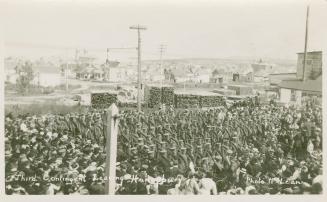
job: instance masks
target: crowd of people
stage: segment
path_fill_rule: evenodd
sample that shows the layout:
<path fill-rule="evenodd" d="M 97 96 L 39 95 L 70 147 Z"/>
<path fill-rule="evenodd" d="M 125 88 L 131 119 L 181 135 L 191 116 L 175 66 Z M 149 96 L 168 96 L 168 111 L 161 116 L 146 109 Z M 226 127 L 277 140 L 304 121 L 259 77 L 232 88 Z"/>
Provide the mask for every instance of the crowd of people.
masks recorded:
<path fill-rule="evenodd" d="M 183 195 L 204 194 L 318 194 L 322 192 L 322 111 L 319 106 L 307 104 L 300 108 L 280 106 L 273 103 L 264 106 L 246 99 L 228 107 L 205 109 L 165 109 L 145 113 L 132 110 L 122 111 L 119 117 L 118 146 L 116 173 L 116 194 L 168 194 Z M 78 114 L 11 117 L 7 114 L 5 124 L 6 194 L 105 194 L 105 183 L 108 178 L 105 174 L 106 160 L 103 112 L 91 111 L 85 114 Z"/>

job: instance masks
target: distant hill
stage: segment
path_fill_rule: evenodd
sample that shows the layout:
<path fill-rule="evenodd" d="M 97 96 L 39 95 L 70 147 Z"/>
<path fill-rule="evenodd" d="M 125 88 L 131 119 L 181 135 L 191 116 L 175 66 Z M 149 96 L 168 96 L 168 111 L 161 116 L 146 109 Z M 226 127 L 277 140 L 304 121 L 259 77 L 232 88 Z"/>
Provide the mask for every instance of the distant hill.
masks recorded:
<path fill-rule="evenodd" d="M 190 58 L 170 59 L 165 59 L 162 61 L 167 62 L 179 62 L 186 63 L 184 62 L 193 63 L 224 63 L 228 62 L 241 63 L 253 63 L 261 59 L 265 62 L 268 63 L 272 63 L 278 65 L 287 65 L 285 66 L 292 65 L 296 65 L 296 60 L 290 59 L 285 59 L 265 58 L 259 58 L 254 60 L 253 58 L 241 57 L 230 57 L 228 58 Z M 159 60 L 144 60 L 143 62 L 145 63 L 150 62 L 159 62 Z"/>

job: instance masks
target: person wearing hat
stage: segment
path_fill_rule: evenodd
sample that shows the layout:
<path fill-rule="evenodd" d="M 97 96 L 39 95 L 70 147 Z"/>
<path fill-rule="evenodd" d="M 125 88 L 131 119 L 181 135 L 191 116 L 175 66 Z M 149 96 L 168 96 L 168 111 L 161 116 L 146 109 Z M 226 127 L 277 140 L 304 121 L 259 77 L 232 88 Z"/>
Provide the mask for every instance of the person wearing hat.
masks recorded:
<path fill-rule="evenodd" d="M 248 176 L 246 168 L 242 168 L 240 166 L 236 172 L 238 173 L 236 180 L 236 184 L 237 186 L 242 188 L 245 189 L 245 187 L 246 187 L 248 183 L 247 178 Z"/>
<path fill-rule="evenodd" d="M 148 165 L 148 167 L 147 171 L 149 175 L 153 175 L 155 171 L 157 168 L 157 162 L 155 158 L 155 152 L 153 150 L 149 150 L 147 153 L 147 157 L 143 160 L 144 164 Z"/>
<path fill-rule="evenodd" d="M 160 150 L 166 150 L 167 148 L 167 142 L 163 141 L 161 142 L 160 143 Z"/>
<path fill-rule="evenodd" d="M 92 161 L 99 162 L 103 161 L 105 159 L 104 155 L 101 150 L 102 150 L 98 144 L 94 144 L 93 147 L 91 159 Z"/>
<path fill-rule="evenodd" d="M 177 176 L 180 172 L 180 170 L 178 166 L 178 161 L 176 160 L 172 160 L 171 158 L 170 163 L 169 171 L 166 177 L 168 178 L 173 177 L 173 178 L 177 177 Z"/>
<path fill-rule="evenodd" d="M 187 148 L 185 147 L 181 147 L 179 154 L 178 155 L 178 159 L 177 157 L 179 167 L 182 172 L 185 173 L 186 169 L 187 170 L 189 163 L 189 159 L 187 155 L 186 156 L 186 152 Z"/>
<path fill-rule="evenodd" d="M 170 142 L 171 137 L 170 133 L 164 133 L 163 137 L 163 141 L 168 142 Z"/>
<path fill-rule="evenodd" d="M 203 150 L 203 146 L 201 145 L 197 145 L 196 147 L 196 151 L 194 157 L 195 155 L 195 163 L 196 167 L 200 167 L 202 162 L 202 158 L 204 157 Z"/>
<path fill-rule="evenodd" d="M 157 163 L 159 171 L 161 171 L 161 172 L 166 174 L 167 175 L 169 171 L 170 165 L 170 160 L 168 158 L 167 151 L 165 150 L 160 150 L 159 152 L 159 156 L 157 160 Z"/>
<path fill-rule="evenodd" d="M 178 156 L 177 151 L 177 149 L 175 145 L 173 145 L 169 148 L 168 159 L 171 160 L 177 160 Z"/>
<path fill-rule="evenodd" d="M 137 149 L 139 157 L 142 159 L 146 158 L 148 154 L 147 154 L 149 150 L 149 146 L 144 144 L 143 139 L 142 137 L 142 141 L 138 143 L 140 144 L 137 145 Z"/>

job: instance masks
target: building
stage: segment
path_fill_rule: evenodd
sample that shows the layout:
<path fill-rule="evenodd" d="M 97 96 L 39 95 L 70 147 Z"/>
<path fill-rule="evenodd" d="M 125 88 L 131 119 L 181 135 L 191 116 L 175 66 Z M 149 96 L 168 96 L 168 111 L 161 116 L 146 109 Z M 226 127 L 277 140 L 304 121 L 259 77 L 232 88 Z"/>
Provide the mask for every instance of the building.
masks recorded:
<path fill-rule="evenodd" d="M 232 79 L 234 82 L 238 82 L 240 77 L 240 74 L 238 73 L 233 73 Z"/>
<path fill-rule="evenodd" d="M 228 88 L 230 90 L 232 90 L 236 92 L 236 95 L 252 95 L 253 91 L 252 92 L 252 87 L 247 86 L 243 85 L 229 85 Z"/>
<path fill-rule="evenodd" d="M 293 73 L 277 73 L 269 74 L 268 77 L 270 85 L 275 86 L 276 86 L 282 82 L 284 80 L 293 80 L 297 78 L 297 73 L 295 72 L 291 72 Z"/>
<path fill-rule="evenodd" d="M 254 73 L 261 71 L 263 71 L 268 72 L 273 70 L 274 65 L 266 63 L 263 62 L 261 58 L 259 61 L 252 64 L 251 65 L 252 69 Z"/>
<path fill-rule="evenodd" d="M 76 78 L 84 80 L 96 80 L 100 81 L 104 80 L 105 74 L 103 70 L 101 68 L 93 66 L 91 66 L 89 67 L 81 68 L 80 67 L 78 72 L 76 72 Z"/>
<path fill-rule="evenodd" d="M 121 66 L 117 66 L 115 67 L 110 67 L 108 71 L 109 72 L 108 74 L 109 78 L 108 76 L 108 81 L 113 82 L 122 82 L 126 80 L 127 76 L 127 74 L 126 67 Z"/>
<path fill-rule="evenodd" d="M 253 81 L 259 83 L 264 83 L 269 80 L 268 78 L 268 74 L 266 72 L 262 71 L 259 71 L 254 73 Z"/>
<path fill-rule="evenodd" d="M 222 84 L 224 80 L 223 79 L 223 75 L 216 74 L 218 75 L 213 75 L 209 78 L 209 82 L 212 83 L 217 83 Z"/>
<path fill-rule="evenodd" d="M 247 71 L 249 72 L 239 73 L 233 73 L 233 81 L 236 82 L 253 82 L 254 76 L 253 77 L 253 72 L 251 71 Z"/>
<path fill-rule="evenodd" d="M 304 74 L 304 80 L 313 80 L 317 78 L 322 72 L 322 51 L 315 51 L 311 52 L 307 52 L 306 59 L 306 64 Z M 304 56 L 304 53 L 296 53 L 298 54 L 297 67 L 297 78 L 302 80 L 303 76 Z"/>
<path fill-rule="evenodd" d="M 187 82 L 190 81 L 193 75 L 194 74 L 188 73 L 182 69 L 174 68 L 176 69 L 172 69 L 171 72 L 170 78 L 172 77 L 174 78 L 174 82 L 177 83 Z"/>
<path fill-rule="evenodd" d="M 301 105 L 302 99 L 308 96 L 313 96 L 322 97 L 322 51 L 316 51 L 314 52 L 308 52 L 307 57 L 308 60 L 305 67 L 304 72 L 304 78 L 303 75 L 304 57 L 303 53 L 298 53 L 297 67 L 296 78 L 294 79 L 283 80 L 278 84 L 279 88 L 280 98 L 280 102 L 286 104 L 294 104 Z"/>
<path fill-rule="evenodd" d="M 253 72 L 251 71 L 247 72 L 246 72 L 242 74 L 240 74 L 239 81 L 242 82 L 253 82 L 254 76 L 253 77 Z"/>
<path fill-rule="evenodd" d="M 298 80 L 286 80 L 282 81 L 279 85 L 280 89 L 280 102 L 285 103 L 292 103 L 296 104 L 301 105 L 302 98 L 308 96 L 313 96 L 322 97 L 322 75 L 320 75 L 317 79 L 313 80 L 304 80 L 306 81 Z"/>

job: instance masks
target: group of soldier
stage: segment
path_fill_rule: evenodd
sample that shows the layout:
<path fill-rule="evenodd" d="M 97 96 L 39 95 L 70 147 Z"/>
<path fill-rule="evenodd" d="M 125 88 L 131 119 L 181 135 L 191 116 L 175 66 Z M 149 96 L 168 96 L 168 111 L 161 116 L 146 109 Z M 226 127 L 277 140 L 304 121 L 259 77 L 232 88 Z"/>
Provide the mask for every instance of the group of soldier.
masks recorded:
<path fill-rule="evenodd" d="M 189 172 L 210 174 L 217 185 L 217 191 L 224 192 L 235 186 L 242 186 L 245 190 L 246 178 L 240 179 L 243 173 L 252 178 L 257 178 L 282 177 L 286 179 L 291 176 L 285 176 L 283 172 L 279 173 L 281 168 L 289 161 L 293 161 L 299 164 L 312 159 L 316 162 L 305 167 L 315 171 L 311 178 L 319 174 L 321 158 L 318 154 L 322 147 L 321 136 L 322 118 L 321 109 L 313 106 L 307 106 L 301 109 L 282 107 L 275 105 L 259 105 L 252 102 L 239 102 L 229 108 L 223 108 L 203 110 L 184 110 L 158 111 L 151 114 L 138 113 L 133 111 L 125 113 L 120 122 L 120 137 L 123 144 L 119 144 L 118 160 L 123 163 L 123 167 L 131 167 L 135 169 L 146 170 L 148 175 L 153 176 L 159 175 L 168 178 L 175 178 L 180 175 L 187 176 Z M 166 191 L 162 184 L 163 194 Z"/>
<path fill-rule="evenodd" d="M 301 108 L 283 107 L 275 104 L 263 105 L 246 99 L 231 106 L 206 109 L 176 109 L 158 110 L 146 113 L 129 110 L 122 111 L 119 120 L 117 163 L 117 181 L 116 194 L 234 194 L 321 193 L 321 176 L 322 112 L 320 107 L 308 105 Z M 105 144 L 103 116 L 102 112 L 90 112 L 87 114 L 47 115 L 40 117 L 6 117 L 5 127 L 6 159 L 6 190 L 8 194 L 104 194 L 105 172 Z M 295 183 L 279 183 L 287 180 Z M 261 180 L 268 183 L 255 183 Z"/>

